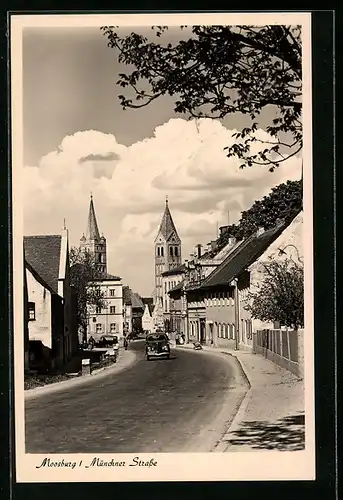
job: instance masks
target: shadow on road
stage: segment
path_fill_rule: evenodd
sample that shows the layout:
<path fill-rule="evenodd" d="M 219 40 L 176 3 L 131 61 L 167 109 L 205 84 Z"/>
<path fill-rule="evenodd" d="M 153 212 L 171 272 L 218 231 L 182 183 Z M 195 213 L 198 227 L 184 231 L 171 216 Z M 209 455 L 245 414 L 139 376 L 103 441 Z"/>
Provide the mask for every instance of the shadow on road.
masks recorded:
<path fill-rule="evenodd" d="M 305 415 L 302 413 L 295 415 L 289 416 L 278 420 L 274 423 L 263 421 L 250 421 L 242 422 L 240 429 L 231 434 L 235 437 L 228 440 L 229 445 L 237 446 L 242 445 L 248 446 L 254 449 L 263 450 L 296 451 L 305 449 Z"/>

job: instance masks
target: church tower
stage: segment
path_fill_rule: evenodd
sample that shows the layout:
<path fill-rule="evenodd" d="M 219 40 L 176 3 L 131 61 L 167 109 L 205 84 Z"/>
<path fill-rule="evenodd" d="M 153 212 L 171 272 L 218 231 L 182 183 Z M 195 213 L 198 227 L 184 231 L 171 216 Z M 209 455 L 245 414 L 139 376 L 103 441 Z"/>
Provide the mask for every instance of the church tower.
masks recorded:
<path fill-rule="evenodd" d="M 168 204 L 168 198 L 166 198 L 165 208 L 161 223 L 155 241 L 155 300 L 157 301 L 163 299 L 162 278 L 162 273 L 178 267 L 182 265 L 181 250 L 181 241 L 179 237 L 170 212 Z"/>
<path fill-rule="evenodd" d="M 80 240 L 80 245 L 81 249 L 87 250 L 93 253 L 95 257 L 95 259 L 99 266 L 99 270 L 104 273 L 107 273 L 107 246 L 105 237 L 102 234 L 101 238 L 99 231 L 96 218 L 92 195 L 91 194 L 88 219 L 86 231 L 86 235 L 84 233 Z"/>

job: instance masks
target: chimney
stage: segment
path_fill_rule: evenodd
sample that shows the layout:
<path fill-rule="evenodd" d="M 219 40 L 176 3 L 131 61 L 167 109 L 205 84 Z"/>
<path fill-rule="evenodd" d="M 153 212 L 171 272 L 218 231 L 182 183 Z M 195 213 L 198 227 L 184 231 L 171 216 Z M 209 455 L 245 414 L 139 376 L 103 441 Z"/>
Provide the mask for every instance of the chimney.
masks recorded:
<path fill-rule="evenodd" d="M 221 237 L 225 235 L 228 231 L 229 227 L 228 225 L 224 226 L 221 226 L 219 229 L 219 236 Z"/>
<path fill-rule="evenodd" d="M 201 258 L 202 252 L 202 246 L 201 244 L 197 244 L 196 246 L 197 250 L 197 257 L 198 259 Z"/>
<path fill-rule="evenodd" d="M 217 249 L 217 242 L 216 240 L 212 240 L 210 243 L 211 247 L 212 252 L 213 251 Z"/>

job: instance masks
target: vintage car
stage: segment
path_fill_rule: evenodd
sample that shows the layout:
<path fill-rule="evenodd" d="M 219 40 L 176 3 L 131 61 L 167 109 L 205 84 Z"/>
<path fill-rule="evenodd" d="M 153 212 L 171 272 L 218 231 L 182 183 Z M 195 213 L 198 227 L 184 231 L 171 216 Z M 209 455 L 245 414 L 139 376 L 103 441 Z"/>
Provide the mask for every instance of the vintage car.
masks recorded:
<path fill-rule="evenodd" d="M 115 335 L 104 335 L 99 339 L 98 346 L 101 347 L 113 347 L 118 344 L 118 337 Z"/>
<path fill-rule="evenodd" d="M 157 334 L 151 334 L 147 335 L 146 340 L 146 356 L 147 360 L 154 358 L 160 358 L 160 357 L 170 359 L 170 346 L 168 338 L 165 333 L 159 333 Z"/>

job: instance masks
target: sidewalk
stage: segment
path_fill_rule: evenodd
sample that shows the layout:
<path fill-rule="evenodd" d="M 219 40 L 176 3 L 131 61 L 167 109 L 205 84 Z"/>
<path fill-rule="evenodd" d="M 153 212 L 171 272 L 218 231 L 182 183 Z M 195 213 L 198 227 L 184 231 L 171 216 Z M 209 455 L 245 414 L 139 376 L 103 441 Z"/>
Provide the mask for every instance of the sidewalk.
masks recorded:
<path fill-rule="evenodd" d="M 237 358 L 249 381 L 250 387 L 231 425 L 214 451 L 219 452 L 234 452 L 270 450 L 291 451 L 304 449 L 304 434 L 305 430 L 304 411 L 304 390 L 303 381 L 299 380 L 296 376 L 260 355 L 247 351 L 241 351 L 203 346 L 204 351 L 227 353 Z M 188 349 L 194 345 L 185 345 L 180 347 Z"/>
<path fill-rule="evenodd" d="M 27 400 L 52 393 L 72 388 L 86 383 L 90 383 L 103 377 L 111 374 L 113 375 L 122 371 L 132 366 L 136 360 L 136 355 L 133 351 L 120 349 L 118 356 L 117 361 L 110 366 L 94 370 L 91 375 L 78 376 L 65 381 L 49 384 L 24 391 L 24 398 Z"/>

